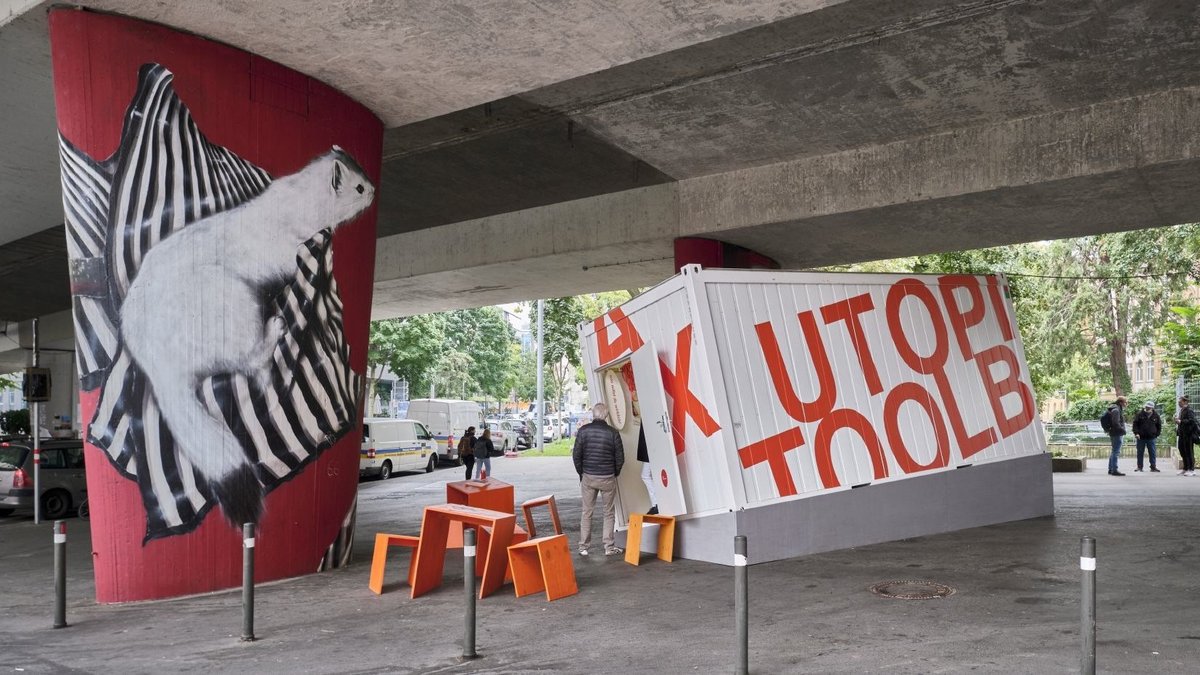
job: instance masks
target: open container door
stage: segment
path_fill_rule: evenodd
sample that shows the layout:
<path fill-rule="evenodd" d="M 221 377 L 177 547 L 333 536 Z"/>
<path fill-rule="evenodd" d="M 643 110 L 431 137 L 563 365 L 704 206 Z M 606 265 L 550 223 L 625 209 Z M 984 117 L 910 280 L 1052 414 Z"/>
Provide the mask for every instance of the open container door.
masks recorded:
<path fill-rule="evenodd" d="M 631 359 L 640 406 L 642 426 L 645 433 L 648 454 L 660 515 L 681 515 L 687 512 L 677 458 L 672 437 L 672 426 L 669 415 L 656 346 L 653 341 L 649 341 L 633 354 Z"/>

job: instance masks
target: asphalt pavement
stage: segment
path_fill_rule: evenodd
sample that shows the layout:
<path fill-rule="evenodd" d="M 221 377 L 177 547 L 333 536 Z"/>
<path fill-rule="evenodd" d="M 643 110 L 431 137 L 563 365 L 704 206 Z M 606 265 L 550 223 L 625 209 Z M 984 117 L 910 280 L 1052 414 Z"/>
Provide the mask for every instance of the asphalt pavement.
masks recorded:
<path fill-rule="evenodd" d="M 639 568 L 595 552 L 586 559 L 573 556 L 580 594 L 547 604 L 542 595 L 513 598 L 510 585 L 478 603 L 478 660 L 460 662 L 464 604 L 460 553 L 448 554 L 444 587 L 413 601 L 402 581 L 407 553 L 395 552 L 382 597 L 366 588 L 374 533 L 417 533 L 422 506 L 445 501 L 444 483 L 461 478 L 460 470 L 445 468 L 431 474 L 407 474 L 362 484 L 353 562 L 349 567 L 257 587 L 256 643 L 241 643 L 240 592 L 232 591 L 165 601 L 112 605 L 94 603 L 87 524 L 72 518 L 68 532 L 68 629 L 52 630 L 53 586 L 50 524 L 35 526 L 29 517 L 0 518 L 0 673 L 163 672 L 340 673 L 732 673 L 734 662 L 733 568 L 683 560 L 668 564 L 648 557 Z M 1132 462 L 1121 465 L 1127 477 L 1108 477 L 1102 460 L 1093 460 L 1084 474 L 1055 474 L 1056 517 L 1004 524 L 757 565 L 750 567 L 750 665 L 752 673 L 1078 673 L 1080 656 L 1079 537 L 1097 537 L 1098 671 L 1113 673 L 1193 673 L 1200 670 L 1199 558 L 1196 547 L 1200 478 L 1132 473 Z M 573 545 L 578 540 L 580 497 L 570 459 L 527 457 L 493 460 L 496 478 L 515 484 L 517 501 L 553 492 Z M 907 580 L 935 582 L 955 589 L 949 597 L 927 601 L 880 598 L 869 589 L 878 582 Z"/>

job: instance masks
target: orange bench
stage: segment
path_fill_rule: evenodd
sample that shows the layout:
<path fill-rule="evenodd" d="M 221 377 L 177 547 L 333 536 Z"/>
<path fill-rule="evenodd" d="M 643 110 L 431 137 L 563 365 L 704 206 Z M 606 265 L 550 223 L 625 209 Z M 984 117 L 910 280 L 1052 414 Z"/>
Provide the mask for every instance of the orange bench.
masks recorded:
<path fill-rule="evenodd" d="M 487 526 L 480 526 L 476 528 L 477 534 L 477 541 L 478 549 L 482 551 L 488 549 L 491 532 L 491 528 Z M 529 534 L 522 528 L 515 524 L 510 541 L 510 545 L 523 543 L 530 538 Z M 486 560 L 483 556 L 476 555 L 476 575 L 482 578 Z M 506 567 L 504 581 L 509 582 L 513 580 L 511 567 Z"/>
<path fill-rule="evenodd" d="M 525 501 L 522 505 L 522 509 L 527 525 L 530 538 L 537 538 L 536 530 L 534 521 L 532 517 L 532 508 L 544 505 L 548 506 L 552 522 L 556 535 L 561 535 L 563 532 L 559 518 L 554 495 L 547 495 Z"/>
<path fill-rule="evenodd" d="M 549 601 L 576 594 L 578 589 L 566 535 L 560 534 L 536 539 L 508 546 L 508 557 L 516 598 L 544 590 Z"/>
<path fill-rule="evenodd" d="M 660 525 L 657 543 L 657 558 L 672 563 L 675 526 L 675 518 L 671 516 L 632 513 L 630 517 L 629 527 L 627 532 L 625 562 L 635 565 L 640 565 L 640 556 L 641 536 L 644 522 L 652 523 Z"/>
<path fill-rule="evenodd" d="M 370 574 L 369 589 L 378 595 L 382 593 L 388 549 L 392 546 L 401 546 L 410 548 L 414 550 L 410 563 L 407 581 L 411 587 L 415 568 L 415 550 L 419 542 L 419 537 L 415 536 L 377 533 L 375 543 Z"/>

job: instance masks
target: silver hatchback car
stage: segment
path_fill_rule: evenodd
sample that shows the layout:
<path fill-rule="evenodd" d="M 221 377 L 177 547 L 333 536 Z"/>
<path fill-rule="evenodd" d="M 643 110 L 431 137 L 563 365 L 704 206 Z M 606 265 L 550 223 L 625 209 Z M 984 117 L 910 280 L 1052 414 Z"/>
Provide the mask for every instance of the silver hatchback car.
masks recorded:
<path fill-rule="evenodd" d="M 86 482 L 83 447 L 80 440 L 44 440 L 40 447 L 41 458 L 40 485 L 42 516 L 48 519 L 62 518 L 81 505 L 86 499 Z M 9 438 L 0 441 L 0 516 L 7 516 L 15 511 L 32 512 L 34 487 L 32 438 Z"/>

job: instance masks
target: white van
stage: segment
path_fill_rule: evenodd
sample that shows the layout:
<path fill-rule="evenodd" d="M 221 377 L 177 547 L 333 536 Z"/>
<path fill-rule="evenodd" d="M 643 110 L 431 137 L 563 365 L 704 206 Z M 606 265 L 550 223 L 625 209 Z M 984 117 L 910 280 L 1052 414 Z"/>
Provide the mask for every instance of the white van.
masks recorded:
<path fill-rule="evenodd" d="M 430 431 L 417 420 L 400 420 L 389 418 L 366 418 L 363 422 L 363 440 L 360 452 L 360 476 L 376 475 L 385 480 L 395 471 L 434 471 L 438 462 L 438 445 Z"/>
<path fill-rule="evenodd" d="M 456 445 L 468 427 L 475 427 L 477 434 L 483 431 L 483 416 L 480 404 L 472 401 L 440 399 L 415 399 L 410 402 L 407 414 L 408 419 L 419 421 L 424 424 L 438 442 L 441 456 L 451 461 L 460 462 Z"/>

